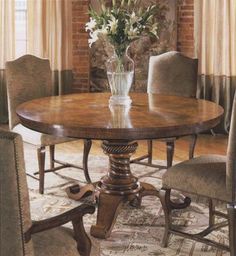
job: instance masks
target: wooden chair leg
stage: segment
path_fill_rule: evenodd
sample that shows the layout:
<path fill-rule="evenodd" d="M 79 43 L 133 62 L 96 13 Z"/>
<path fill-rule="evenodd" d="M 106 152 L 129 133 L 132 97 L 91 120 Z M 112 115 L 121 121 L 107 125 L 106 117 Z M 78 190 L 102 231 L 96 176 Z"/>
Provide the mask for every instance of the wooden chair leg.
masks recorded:
<path fill-rule="evenodd" d="M 92 144 L 92 140 L 90 139 L 84 139 L 84 143 L 83 160 L 83 168 L 85 177 L 87 182 L 90 183 L 92 182 L 90 176 L 89 177 L 88 164 L 88 157 Z"/>
<path fill-rule="evenodd" d="M 152 159 L 153 151 L 152 153 L 153 147 L 153 141 L 151 140 L 147 140 L 148 152 L 148 164 L 152 164 Z"/>
<path fill-rule="evenodd" d="M 42 194 L 44 193 L 44 179 L 45 171 L 44 173 L 45 169 L 45 151 L 46 151 L 45 147 L 41 147 L 37 149 L 38 160 L 39 172 L 39 193 Z"/>
<path fill-rule="evenodd" d="M 172 165 L 174 153 L 174 148 L 175 144 L 174 141 L 168 141 L 166 142 L 167 150 L 167 168 L 171 167 Z"/>
<path fill-rule="evenodd" d="M 194 152 L 197 139 L 197 134 L 193 134 L 192 136 L 191 134 L 191 139 L 189 147 L 189 159 L 192 159 L 194 156 Z"/>
<path fill-rule="evenodd" d="M 215 210 L 215 206 L 212 199 L 209 199 L 209 227 L 210 227 L 214 226 L 215 222 L 215 213 L 214 215 Z"/>
<path fill-rule="evenodd" d="M 228 204 L 227 207 L 228 216 L 229 224 L 229 242 L 230 252 L 230 256 L 235 256 L 236 254 L 236 205 L 232 204 Z"/>
<path fill-rule="evenodd" d="M 55 159 L 55 145 L 51 145 L 49 146 L 50 152 L 50 167 L 52 170 L 55 166 L 55 161 L 54 163 Z"/>
<path fill-rule="evenodd" d="M 82 217 L 81 217 L 77 219 L 72 221 L 75 238 L 75 239 L 77 242 L 77 248 L 81 256 L 89 256 L 91 251 L 91 241 L 86 232 L 85 231 L 83 223 Z"/>
<path fill-rule="evenodd" d="M 163 247 L 167 247 L 170 234 L 169 230 L 170 230 L 172 223 L 171 211 L 172 209 L 170 203 L 170 196 L 171 190 L 169 189 L 162 189 L 159 191 L 159 195 L 162 206 L 164 212 L 165 218 L 165 228 L 164 235 L 163 237 L 161 246 Z"/>

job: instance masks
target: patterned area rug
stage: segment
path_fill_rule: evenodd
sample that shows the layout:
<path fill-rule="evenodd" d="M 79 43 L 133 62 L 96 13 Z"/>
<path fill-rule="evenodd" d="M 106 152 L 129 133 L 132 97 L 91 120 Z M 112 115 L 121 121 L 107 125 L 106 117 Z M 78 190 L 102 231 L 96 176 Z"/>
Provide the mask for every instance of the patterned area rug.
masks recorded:
<path fill-rule="evenodd" d="M 170 256 L 177 255 L 181 256 L 190 255 L 198 256 L 202 255 L 209 256 L 225 256 L 230 254 L 206 245 L 176 236 L 171 236 L 168 248 L 161 248 L 160 245 L 164 230 L 164 217 L 162 208 L 160 202 L 156 197 L 149 196 L 144 198 L 141 208 L 137 209 L 128 205 L 124 206 L 119 215 L 110 238 L 104 240 L 92 238 L 93 243 L 97 250 L 96 255 L 107 256 Z M 56 215 L 74 207 L 84 202 L 92 203 L 90 198 L 80 202 L 74 201 L 68 198 L 65 192 L 65 188 L 73 184 L 79 183 L 81 185 L 85 184 L 85 180 L 82 171 L 71 168 L 67 168 L 54 173 L 47 173 L 45 179 L 45 194 L 41 196 L 38 192 L 38 181 L 28 176 L 28 183 L 30 195 L 32 218 L 36 220 L 42 219 Z M 198 232 L 206 226 L 208 221 L 208 210 L 202 199 L 201 202 L 195 200 L 187 210 L 176 211 L 174 215 L 175 223 L 184 230 L 192 232 Z M 165 170 L 159 170 L 139 165 L 131 165 L 132 171 L 142 181 L 148 182 L 159 188 L 161 185 L 161 176 Z M 94 182 L 107 173 L 108 159 L 105 155 L 101 157 L 90 155 L 89 160 L 89 168 L 91 177 Z M 25 145 L 25 155 L 26 169 L 28 173 L 33 173 L 37 168 L 36 150 L 33 146 Z M 57 154 L 58 159 L 78 164 L 81 163 L 81 155 L 67 153 L 66 155 L 59 151 Z M 227 228 L 214 233 L 211 237 L 215 240 L 228 244 L 228 237 Z M 96 213 L 93 215 L 86 215 L 84 218 L 84 223 L 88 234 L 92 224 L 96 224 Z M 164 163 L 156 161 L 156 163 Z"/>

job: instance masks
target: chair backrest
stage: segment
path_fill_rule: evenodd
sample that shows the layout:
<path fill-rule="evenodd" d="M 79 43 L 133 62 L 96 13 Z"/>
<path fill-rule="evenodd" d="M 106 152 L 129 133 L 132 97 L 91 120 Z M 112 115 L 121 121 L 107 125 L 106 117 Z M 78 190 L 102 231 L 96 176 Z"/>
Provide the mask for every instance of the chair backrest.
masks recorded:
<path fill-rule="evenodd" d="M 235 93 L 233 102 L 232 109 L 231 119 L 229 136 L 228 141 L 227 155 L 226 182 L 226 187 L 228 191 L 232 194 L 232 200 L 235 201 L 236 201 L 236 93 Z"/>
<path fill-rule="evenodd" d="M 197 84 L 198 60 L 187 57 L 178 52 L 174 51 L 172 51 L 156 56 L 151 56 L 149 60 L 149 67 L 148 78 L 147 93 L 158 93 L 172 95 L 190 97 L 196 98 Z"/>
<path fill-rule="evenodd" d="M 30 218 L 28 189 L 27 185 L 23 154 L 23 146 L 21 136 L 15 133 L 0 130 L 0 256 L 23 256 L 28 255 L 32 256 L 34 255 L 31 242 L 25 243 L 24 238 L 24 233 L 28 230 L 32 223 Z"/>
<path fill-rule="evenodd" d="M 53 95 L 52 94 L 52 72 L 51 72 L 49 60 L 40 58 L 30 55 L 25 55 L 13 61 L 6 62 L 6 80 L 7 84 L 8 104 L 9 120 L 10 130 L 19 123 L 19 119 L 15 111 L 17 106 L 22 103 L 34 99 Z"/>

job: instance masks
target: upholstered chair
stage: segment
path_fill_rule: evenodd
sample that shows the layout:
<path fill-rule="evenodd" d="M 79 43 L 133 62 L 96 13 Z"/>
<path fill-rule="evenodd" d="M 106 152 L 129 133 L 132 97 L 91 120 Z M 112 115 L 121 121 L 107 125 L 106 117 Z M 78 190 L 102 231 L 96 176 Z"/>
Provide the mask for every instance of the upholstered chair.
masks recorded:
<path fill-rule="evenodd" d="M 0 256 L 58 256 L 62 255 L 79 256 L 79 255 L 86 256 L 90 255 L 91 249 L 91 241 L 84 229 L 82 218 L 87 213 L 92 214 L 95 210 L 93 206 L 83 204 L 60 215 L 39 221 L 31 222 L 28 189 L 26 179 L 23 151 L 23 146 L 22 139 L 20 135 L 12 132 L 0 130 L 0 193 L 1 197 L 0 204 Z M 72 220 L 74 232 L 70 229 L 58 227 Z"/>
<path fill-rule="evenodd" d="M 31 100 L 52 95 L 52 72 L 51 72 L 49 60 L 40 58 L 30 55 L 25 55 L 13 61 L 6 62 L 6 73 L 7 89 L 8 101 L 9 123 L 10 129 L 15 132 L 21 134 L 24 142 L 32 144 L 37 147 L 38 163 L 39 171 L 34 174 L 39 174 L 39 191 L 42 195 L 44 192 L 44 180 L 45 172 L 56 171 L 63 168 L 72 166 L 72 165 L 60 161 L 55 159 L 55 145 L 61 143 L 72 141 L 73 139 L 62 137 L 58 137 L 37 132 L 27 128 L 20 124 L 20 121 L 16 113 L 16 109 L 19 104 Z M 84 172 L 87 182 L 91 182 L 88 171 L 88 167 L 87 163 L 88 159 L 88 155 L 91 147 L 91 140 L 84 140 L 83 167 L 73 166 L 82 169 Z M 45 170 L 45 151 L 46 147 L 49 148 L 50 154 L 50 169 Z M 58 166 L 54 166 L 56 162 Z"/>
<path fill-rule="evenodd" d="M 147 88 L 147 93 L 156 93 L 170 95 L 189 97 L 196 98 L 198 64 L 198 60 L 187 57 L 178 52 L 174 51 L 171 51 L 157 56 L 151 56 L 149 60 L 149 66 Z M 152 140 L 148 140 L 148 153 L 145 155 L 138 158 L 132 160 L 131 162 L 156 167 L 152 162 Z M 167 146 L 167 167 L 172 166 L 174 152 L 175 140 L 178 138 L 169 138 L 160 140 L 165 142 Z M 194 148 L 196 143 L 197 135 L 193 135 L 191 139 L 189 150 L 189 158 L 192 158 L 194 154 Z M 141 161 L 147 158 L 148 162 L 143 162 Z"/>
<path fill-rule="evenodd" d="M 167 246 L 169 235 L 172 234 L 178 235 L 211 245 L 224 250 L 230 251 L 231 256 L 236 256 L 236 170 L 236 96 L 234 97 L 230 131 L 227 152 L 227 156 L 215 155 L 206 155 L 197 157 L 178 164 L 168 169 L 162 179 L 162 188 L 160 191 L 160 197 L 165 214 L 165 232 L 162 245 Z M 189 234 L 179 230 L 173 225 L 171 219 L 173 207 L 171 199 L 170 200 L 171 189 L 173 189 L 187 193 L 208 198 L 209 200 L 209 226 L 201 232 L 197 234 Z M 228 226 L 229 230 L 229 246 L 204 238 L 210 232 L 225 226 Z M 227 214 L 215 209 L 215 204 L 213 199 L 219 200 L 227 205 Z M 221 222 L 217 221 L 217 224 L 215 221 L 215 216 L 219 216 L 225 220 Z"/>

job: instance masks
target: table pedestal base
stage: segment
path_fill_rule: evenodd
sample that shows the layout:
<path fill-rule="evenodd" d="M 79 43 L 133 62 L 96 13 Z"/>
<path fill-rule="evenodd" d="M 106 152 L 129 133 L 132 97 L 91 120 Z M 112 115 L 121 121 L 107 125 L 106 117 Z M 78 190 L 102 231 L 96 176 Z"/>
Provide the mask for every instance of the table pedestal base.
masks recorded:
<path fill-rule="evenodd" d="M 141 197 L 148 195 L 153 195 L 158 196 L 158 192 L 156 188 L 150 184 L 144 183 L 140 183 L 136 177 L 131 174 L 130 167 L 130 157 L 135 151 L 138 145 L 137 142 L 129 142 L 103 141 L 102 146 L 104 153 L 108 155 L 109 159 L 110 167 L 106 176 L 105 175 L 97 185 L 98 197 L 98 208 L 97 221 L 96 225 L 91 227 L 91 234 L 95 237 L 101 238 L 105 238 L 109 237 L 116 220 L 120 208 L 123 204 L 127 202 L 131 202 L 131 204 L 136 206 L 141 204 Z"/>
<path fill-rule="evenodd" d="M 145 183 L 141 183 L 141 188 L 140 192 L 136 194 L 124 195 L 114 195 L 101 192 L 100 193 L 98 202 L 98 206 L 97 223 L 91 227 L 91 232 L 90 230 L 91 235 L 95 237 L 104 239 L 109 237 L 113 228 L 120 209 L 125 202 L 135 202 L 135 206 L 137 206 L 141 203 L 141 199 L 143 196 L 152 195 L 158 196 L 158 192 L 155 187 L 149 184 Z"/>

